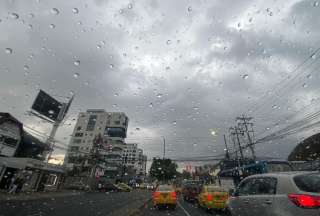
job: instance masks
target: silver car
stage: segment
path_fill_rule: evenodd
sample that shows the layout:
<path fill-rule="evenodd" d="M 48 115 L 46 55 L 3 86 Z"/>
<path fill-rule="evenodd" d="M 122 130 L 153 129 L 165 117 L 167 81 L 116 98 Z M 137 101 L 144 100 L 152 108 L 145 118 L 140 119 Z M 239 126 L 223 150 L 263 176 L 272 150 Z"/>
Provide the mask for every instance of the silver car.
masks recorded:
<path fill-rule="evenodd" d="M 288 172 L 286 173 L 274 173 L 254 175 L 246 178 L 240 183 L 238 187 L 228 201 L 228 210 L 232 216 L 320 216 L 320 172 Z"/>

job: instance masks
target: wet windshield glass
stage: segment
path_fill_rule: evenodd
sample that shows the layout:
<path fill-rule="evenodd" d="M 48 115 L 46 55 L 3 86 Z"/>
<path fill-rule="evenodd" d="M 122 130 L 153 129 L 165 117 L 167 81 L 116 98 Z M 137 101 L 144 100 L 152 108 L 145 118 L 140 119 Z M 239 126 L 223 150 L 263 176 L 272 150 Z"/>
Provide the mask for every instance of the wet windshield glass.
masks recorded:
<path fill-rule="evenodd" d="M 212 215 L 254 216 L 277 212 L 287 216 L 308 214 L 320 206 L 317 195 L 309 197 L 309 193 L 318 192 L 318 176 L 297 177 L 295 181 L 305 196 L 297 195 L 296 187 L 281 187 L 294 183 L 280 181 L 280 172 L 313 171 L 320 170 L 320 0 L 55 0 L 0 0 L 0 216 L 43 216 L 74 215 L 78 216 L 189 215 Z M 258 200 L 258 196 L 276 195 L 283 193 L 270 200 Z M 227 193 L 210 193 L 216 189 L 212 185 Z M 244 202 L 242 196 L 248 196 L 249 203 Z M 255 174 L 255 180 L 246 183 Z"/>

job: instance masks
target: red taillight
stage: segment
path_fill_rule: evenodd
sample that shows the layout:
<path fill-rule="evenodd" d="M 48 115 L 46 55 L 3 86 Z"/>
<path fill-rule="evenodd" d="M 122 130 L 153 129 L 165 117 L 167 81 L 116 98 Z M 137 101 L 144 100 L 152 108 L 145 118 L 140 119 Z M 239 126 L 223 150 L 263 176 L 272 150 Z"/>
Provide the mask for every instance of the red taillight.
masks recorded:
<path fill-rule="evenodd" d="M 160 192 L 157 192 L 157 191 L 153 193 L 153 198 L 158 198 L 160 196 Z"/>
<path fill-rule="evenodd" d="M 176 199 L 176 192 L 171 192 L 171 197 L 175 199 Z"/>
<path fill-rule="evenodd" d="M 207 200 L 210 201 L 212 201 L 212 195 L 210 194 L 207 195 Z"/>
<path fill-rule="evenodd" d="M 289 194 L 288 197 L 294 204 L 302 208 L 315 208 L 320 207 L 320 196 L 316 196 L 300 194 Z"/>

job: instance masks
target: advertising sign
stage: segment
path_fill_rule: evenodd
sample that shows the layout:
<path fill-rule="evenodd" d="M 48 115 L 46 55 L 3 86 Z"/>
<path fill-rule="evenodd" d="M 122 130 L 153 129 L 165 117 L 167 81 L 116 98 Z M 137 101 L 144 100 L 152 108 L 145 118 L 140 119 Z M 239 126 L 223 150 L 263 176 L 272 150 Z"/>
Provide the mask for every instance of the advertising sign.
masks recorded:
<path fill-rule="evenodd" d="M 54 121 L 56 121 L 58 117 L 60 111 L 62 107 L 62 103 L 61 103 L 42 90 L 41 89 L 35 100 L 32 106 L 32 110 L 33 110 L 42 115 Z"/>

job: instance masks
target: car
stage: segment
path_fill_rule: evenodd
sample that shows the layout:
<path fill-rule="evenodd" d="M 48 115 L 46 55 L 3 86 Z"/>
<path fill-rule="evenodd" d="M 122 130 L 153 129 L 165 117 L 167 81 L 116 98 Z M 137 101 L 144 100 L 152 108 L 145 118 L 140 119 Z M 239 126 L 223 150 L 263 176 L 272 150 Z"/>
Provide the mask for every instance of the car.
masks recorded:
<path fill-rule="evenodd" d="M 152 184 L 147 184 L 146 188 L 149 190 L 154 190 L 154 185 Z"/>
<path fill-rule="evenodd" d="M 227 202 L 229 197 L 229 193 L 223 188 L 219 186 L 213 185 L 205 185 L 203 186 L 202 186 L 201 190 L 197 198 L 197 202 L 200 207 L 209 210 L 225 210 L 227 205 Z"/>
<path fill-rule="evenodd" d="M 133 188 L 124 183 L 118 183 L 116 186 L 120 188 L 122 190 L 126 192 L 130 192 L 134 189 Z"/>
<path fill-rule="evenodd" d="M 119 187 L 114 184 L 110 183 L 105 183 L 103 186 L 103 190 L 106 192 L 122 192 L 123 190 Z"/>
<path fill-rule="evenodd" d="M 152 198 L 153 203 L 154 207 L 160 209 L 163 207 L 169 208 L 171 209 L 175 209 L 177 204 L 177 195 L 175 190 L 173 186 L 171 185 L 159 185 L 155 190 L 153 193 Z"/>
<path fill-rule="evenodd" d="M 182 191 L 182 195 L 184 200 L 187 201 L 192 201 L 190 202 L 196 201 L 201 189 L 201 185 L 197 184 L 187 184 L 183 186 Z"/>
<path fill-rule="evenodd" d="M 320 215 L 320 172 L 287 172 L 285 173 L 275 173 L 261 174 L 250 176 L 241 181 L 239 185 L 230 198 L 228 202 L 228 212 L 233 216 L 252 216 L 256 215 L 263 216 L 316 216 Z"/>

